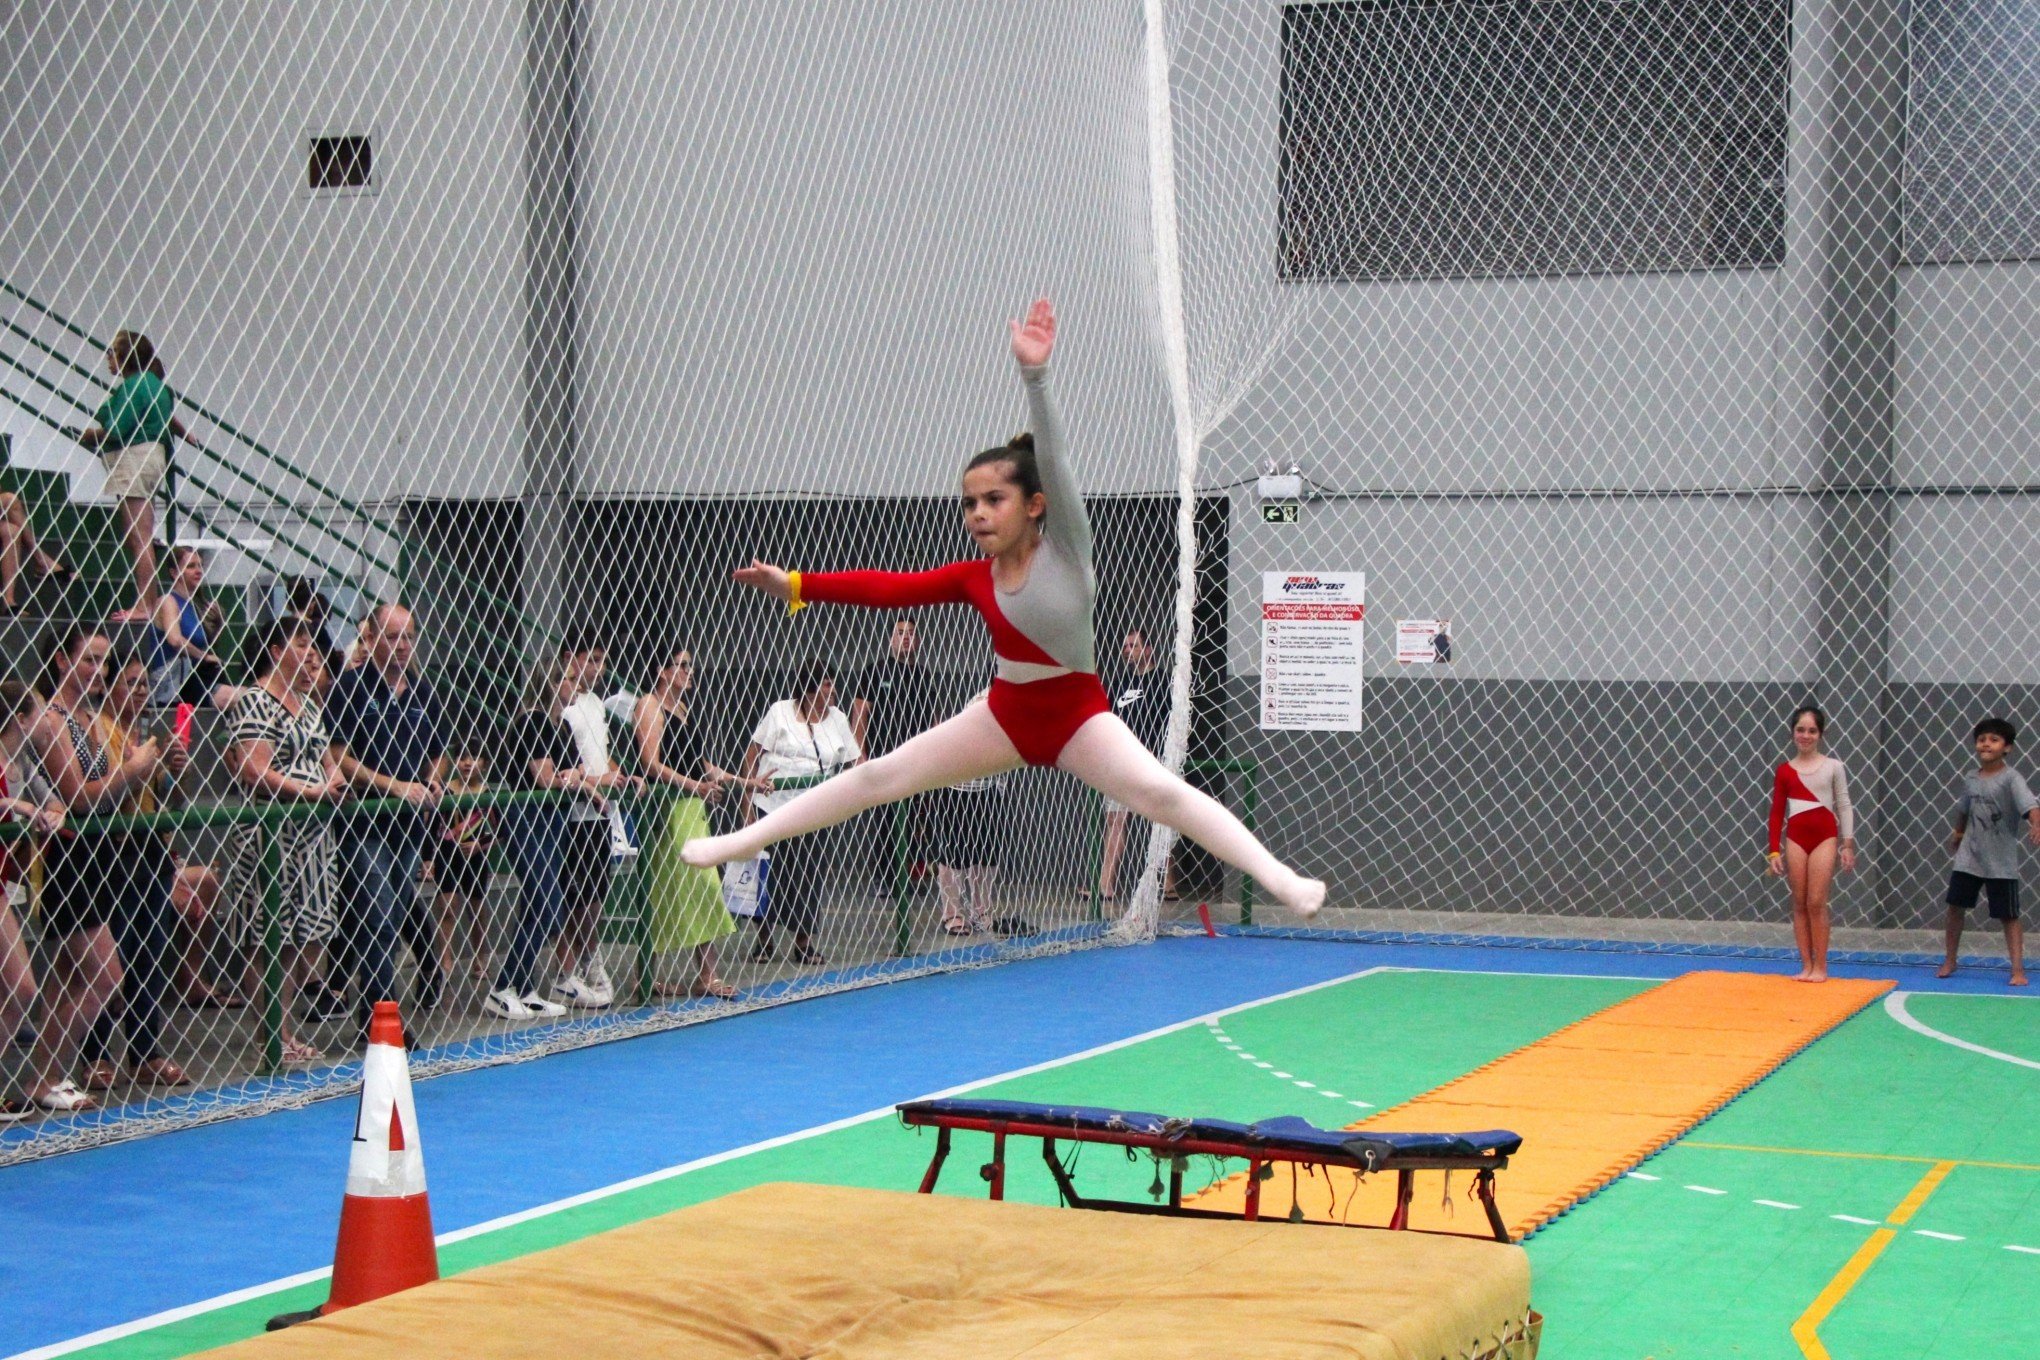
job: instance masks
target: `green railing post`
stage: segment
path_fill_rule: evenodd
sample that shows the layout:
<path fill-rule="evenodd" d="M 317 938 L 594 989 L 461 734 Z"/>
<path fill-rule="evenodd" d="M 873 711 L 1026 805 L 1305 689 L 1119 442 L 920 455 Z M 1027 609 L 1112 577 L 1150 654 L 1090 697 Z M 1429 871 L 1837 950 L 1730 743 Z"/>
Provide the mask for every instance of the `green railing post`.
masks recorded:
<path fill-rule="evenodd" d="M 1090 817 L 1087 819 L 1092 831 L 1088 881 L 1092 921 L 1103 920 L 1102 878 L 1104 843 L 1104 816 L 1102 797 L 1094 790 L 1089 790 Z"/>
<path fill-rule="evenodd" d="M 257 821 L 264 838 L 262 857 L 262 878 L 265 919 L 264 935 L 266 1000 L 265 1005 L 264 1064 L 260 1075 L 279 1076 L 284 1069 L 283 1034 L 287 1019 L 285 1012 L 283 948 L 281 922 L 282 908 L 280 824 L 263 815 Z"/>
<path fill-rule="evenodd" d="M 1257 762 L 1242 762 L 1245 785 L 1243 800 L 1243 823 L 1250 832 L 1257 832 Z M 1252 925 L 1252 911 L 1253 889 L 1251 876 L 1242 874 L 1241 925 Z"/>
<path fill-rule="evenodd" d="M 907 810 L 910 799 L 893 804 L 892 821 L 894 855 L 893 894 L 895 921 L 895 957 L 904 957 L 909 953 L 911 942 L 909 924 L 909 892 L 908 831 Z"/>

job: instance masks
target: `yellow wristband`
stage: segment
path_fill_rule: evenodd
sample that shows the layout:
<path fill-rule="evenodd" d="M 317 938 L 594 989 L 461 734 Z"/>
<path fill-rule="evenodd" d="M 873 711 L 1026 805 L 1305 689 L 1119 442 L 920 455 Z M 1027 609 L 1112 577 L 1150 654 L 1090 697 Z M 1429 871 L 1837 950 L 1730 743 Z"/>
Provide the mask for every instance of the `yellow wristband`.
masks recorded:
<path fill-rule="evenodd" d="M 1767 859 L 1777 859 L 1782 857 L 1782 851 L 1770 851 L 1767 855 Z"/>
<path fill-rule="evenodd" d="M 802 572 L 795 570 L 788 573 L 790 592 L 787 611 L 789 618 L 808 606 L 801 596 Z"/>

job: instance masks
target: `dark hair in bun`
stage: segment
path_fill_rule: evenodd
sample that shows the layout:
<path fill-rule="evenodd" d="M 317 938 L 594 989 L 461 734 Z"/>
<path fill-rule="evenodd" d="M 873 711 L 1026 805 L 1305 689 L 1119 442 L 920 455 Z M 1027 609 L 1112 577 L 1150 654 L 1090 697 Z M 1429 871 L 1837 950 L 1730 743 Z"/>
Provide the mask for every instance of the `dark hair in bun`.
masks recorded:
<path fill-rule="evenodd" d="M 978 453 L 967 463 L 965 472 L 1001 464 L 1009 465 L 1007 478 L 1019 487 L 1024 497 L 1030 498 L 1043 490 L 1034 452 L 1034 439 L 1031 432 L 1022 431 L 1005 444 Z"/>

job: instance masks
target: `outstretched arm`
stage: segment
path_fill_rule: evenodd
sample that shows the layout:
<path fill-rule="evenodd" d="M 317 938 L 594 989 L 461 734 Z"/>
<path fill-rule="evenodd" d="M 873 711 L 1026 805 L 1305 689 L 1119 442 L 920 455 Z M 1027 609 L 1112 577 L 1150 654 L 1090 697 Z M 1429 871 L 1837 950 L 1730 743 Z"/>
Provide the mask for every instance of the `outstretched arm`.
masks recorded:
<path fill-rule="evenodd" d="M 924 572 L 849 571 L 830 573 L 805 573 L 790 571 L 754 559 L 751 566 L 734 571 L 735 580 L 788 603 L 793 610 L 813 602 L 843 603 L 878 608 L 902 608 L 968 601 L 962 585 L 969 563 L 955 563 Z"/>
<path fill-rule="evenodd" d="M 1093 569 L 1092 530 L 1077 479 L 1067 460 L 1062 425 L 1048 385 L 1048 364 L 1055 342 L 1056 319 L 1052 305 L 1045 298 L 1035 301 L 1025 322 L 1010 322 L 1013 354 L 1020 367 L 1028 398 L 1030 429 L 1033 435 L 1035 459 L 1048 507 L 1043 537 L 1088 571 Z"/>

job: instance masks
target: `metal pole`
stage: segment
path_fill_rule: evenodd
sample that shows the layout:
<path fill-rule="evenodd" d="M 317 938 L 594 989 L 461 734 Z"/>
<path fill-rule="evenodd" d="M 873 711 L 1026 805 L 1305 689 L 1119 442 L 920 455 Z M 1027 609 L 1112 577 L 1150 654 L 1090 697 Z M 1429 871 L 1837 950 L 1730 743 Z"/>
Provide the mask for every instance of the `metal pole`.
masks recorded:
<path fill-rule="evenodd" d="M 274 1076 L 283 1072 L 284 984 L 281 919 L 282 908 L 280 826 L 265 817 L 259 823 L 264 839 L 262 858 L 263 895 L 265 915 L 264 937 L 266 994 L 263 1075 Z"/>
<path fill-rule="evenodd" d="M 907 805 L 912 800 L 903 800 L 893 805 L 894 874 L 893 879 L 893 894 L 895 917 L 895 957 L 903 957 L 908 954 L 910 947 L 909 913 Z"/>

